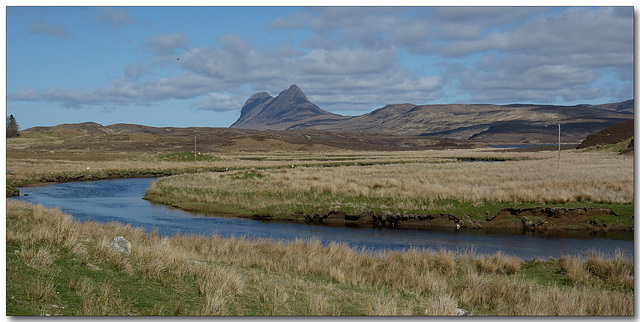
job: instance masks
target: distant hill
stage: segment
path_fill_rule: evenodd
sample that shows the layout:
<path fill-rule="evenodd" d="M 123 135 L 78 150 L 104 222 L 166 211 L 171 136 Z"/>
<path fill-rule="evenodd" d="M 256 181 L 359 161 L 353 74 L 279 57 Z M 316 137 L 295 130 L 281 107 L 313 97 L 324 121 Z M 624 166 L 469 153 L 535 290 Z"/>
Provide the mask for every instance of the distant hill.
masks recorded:
<path fill-rule="evenodd" d="M 228 128 L 194 127 L 185 128 L 167 127 L 160 128 L 133 124 L 116 124 L 105 126 L 92 122 L 72 124 L 64 124 L 48 127 L 42 126 L 26 129 L 21 132 L 42 132 L 65 133 L 67 137 L 74 137 L 82 139 L 70 139 L 57 144 L 64 144 L 65 148 L 81 150 L 91 148 L 100 143 L 102 152 L 117 151 L 177 152 L 192 150 L 195 142 L 193 137 L 197 136 L 198 151 L 259 151 L 282 150 L 317 151 L 337 150 L 389 151 L 410 150 L 470 148 L 480 147 L 481 144 L 457 141 L 452 139 L 394 135 L 379 133 L 349 132 L 334 132 L 310 129 L 280 130 L 261 130 Z M 42 146 L 40 151 L 48 151 L 51 146 Z M 104 141 L 115 143 L 104 145 Z"/>
<path fill-rule="evenodd" d="M 508 105 L 478 104 L 437 104 L 433 105 L 391 104 L 363 115 L 350 117 L 342 116 L 324 111 L 309 101 L 297 85 L 293 85 L 275 98 L 264 92 L 253 95 L 242 108 L 241 117 L 230 127 L 235 128 L 268 129 L 296 129 L 307 128 L 334 131 L 375 132 L 399 135 L 440 137 L 481 142 L 549 143 L 557 140 L 557 124 L 561 122 L 563 141 L 577 143 L 581 141 L 589 134 L 594 133 L 614 124 L 633 118 L 634 101 L 630 100 L 622 102 L 598 105 L 557 106 L 551 105 L 514 104 Z"/>
<path fill-rule="evenodd" d="M 597 133 L 588 135 L 582 143 L 575 148 L 579 149 L 602 145 L 608 145 L 615 144 L 628 139 L 634 137 L 634 119 L 615 124 Z M 633 151 L 633 139 L 627 147 L 627 150 Z"/>

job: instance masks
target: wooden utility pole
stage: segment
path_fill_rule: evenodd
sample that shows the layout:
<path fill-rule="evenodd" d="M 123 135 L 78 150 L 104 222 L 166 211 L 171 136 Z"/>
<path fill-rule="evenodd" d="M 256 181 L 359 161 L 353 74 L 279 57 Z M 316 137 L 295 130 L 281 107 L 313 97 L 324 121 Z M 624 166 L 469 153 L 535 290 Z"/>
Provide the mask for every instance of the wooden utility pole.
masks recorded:
<path fill-rule="evenodd" d="M 561 146 L 560 136 L 561 134 L 560 123 L 558 123 L 558 170 L 560 170 L 560 158 Z"/>
<path fill-rule="evenodd" d="M 194 166 L 197 166 L 197 136 L 194 136 Z"/>

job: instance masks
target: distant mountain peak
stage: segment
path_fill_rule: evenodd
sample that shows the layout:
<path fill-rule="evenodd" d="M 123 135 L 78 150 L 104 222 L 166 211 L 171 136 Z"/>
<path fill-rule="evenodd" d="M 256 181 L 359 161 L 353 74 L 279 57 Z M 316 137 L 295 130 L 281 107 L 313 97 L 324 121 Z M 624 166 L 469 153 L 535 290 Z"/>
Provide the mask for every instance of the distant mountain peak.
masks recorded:
<path fill-rule="evenodd" d="M 448 138 L 488 142 L 510 142 L 543 143 L 553 142 L 557 137 L 557 131 L 550 130 L 548 124 L 563 123 L 563 137 L 566 142 L 578 142 L 583 140 L 587 135 L 601 130 L 613 124 L 633 118 L 634 100 L 607 104 L 566 106 L 526 104 L 497 105 L 493 104 L 446 104 L 416 105 L 408 103 L 402 104 L 390 104 L 360 116 L 343 116 L 325 111 L 311 102 L 295 83 L 275 97 L 263 91 L 250 97 L 242 108 L 241 115 L 231 127 L 261 130 L 272 129 L 276 130 L 289 129 L 311 129 L 335 131 L 368 132 L 378 132 L 390 134 Z"/>
<path fill-rule="evenodd" d="M 292 85 L 286 90 L 281 92 L 280 95 L 284 94 L 288 96 L 300 97 L 306 100 L 308 100 L 306 96 L 303 92 L 296 84 Z"/>
<path fill-rule="evenodd" d="M 252 101 L 256 99 L 259 99 L 267 97 L 272 97 L 269 93 L 265 92 L 260 92 L 251 96 L 248 100 L 248 101 Z"/>
<path fill-rule="evenodd" d="M 241 115 L 239 119 L 229 127 L 236 128 L 267 129 L 286 129 L 299 126 L 302 124 L 308 124 L 322 122 L 333 122 L 346 117 L 331 113 L 323 110 L 308 100 L 306 96 L 300 88 L 294 84 L 274 98 L 266 92 L 262 92 L 252 95 L 245 103 L 241 110 Z"/>

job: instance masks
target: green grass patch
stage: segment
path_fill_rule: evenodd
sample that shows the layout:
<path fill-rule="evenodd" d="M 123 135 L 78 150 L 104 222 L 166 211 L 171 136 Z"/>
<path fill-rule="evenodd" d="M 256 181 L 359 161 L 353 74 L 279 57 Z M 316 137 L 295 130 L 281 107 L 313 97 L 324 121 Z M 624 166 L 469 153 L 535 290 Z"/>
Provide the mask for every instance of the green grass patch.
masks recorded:
<path fill-rule="evenodd" d="M 53 252 L 56 258 L 51 266 L 44 268 L 34 268 L 26 265 L 19 255 L 22 245 L 11 240 L 7 245 L 6 259 L 7 263 L 7 315 L 12 316 L 37 315 L 66 316 L 91 315 L 181 315 L 198 314 L 202 307 L 202 300 L 193 281 L 184 282 L 168 277 L 161 282 L 142 278 L 138 275 L 113 270 L 109 266 L 99 262 L 89 262 L 63 248 L 55 248 Z"/>
<path fill-rule="evenodd" d="M 634 223 L 633 215 L 630 216 L 626 213 L 621 215 L 615 216 L 600 216 L 588 217 L 587 222 L 595 226 L 600 227 L 607 227 L 611 229 L 617 229 L 629 227 L 633 227 Z"/>
<path fill-rule="evenodd" d="M 522 160 L 524 159 L 513 158 L 493 157 L 457 157 L 456 160 L 463 162 L 496 162 L 513 161 L 517 161 Z"/>
<path fill-rule="evenodd" d="M 635 137 L 631 137 L 617 143 L 604 145 L 598 145 L 581 150 L 586 152 L 597 151 L 606 151 L 610 152 L 621 153 L 627 151 L 628 147 L 630 143 L 634 138 Z"/>
<path fill-rule="evenodd" d="M 20 192 L 19 191 L 19 190 L 12 187 L 11 185 L 7 184 L 6 185 L 6 197 L 18 196 Z"/>
<path fill-rule="evenodd" d="M 566 280 L 566 274 L 562 272 L 556 259 L 543 260 L 533 259 L 524 264 L 518 272 L 517 274 L 527 279 L 535 280 L 542 285 L 570 286 L 569 285 Z"/>
<path fill-rule="evenodd" d="M 241 172 L 235 173 L 231 176 L 232 179 L 243 180 L 258 178 L 263 178 L 263 176 L 260 172 L 250 170 L 250 171 Z"/>
<path fill-rule="evenodd" d="M 157 157 L 158 160 L 166 161 L 179 162 L 185 162 L 206 161 L 214 161 L 219 159 L 209 155 L 199 153 L 195 153 L 192 151 L 186 151 L 184 152 L 179 152 L 160 154 Z"/>

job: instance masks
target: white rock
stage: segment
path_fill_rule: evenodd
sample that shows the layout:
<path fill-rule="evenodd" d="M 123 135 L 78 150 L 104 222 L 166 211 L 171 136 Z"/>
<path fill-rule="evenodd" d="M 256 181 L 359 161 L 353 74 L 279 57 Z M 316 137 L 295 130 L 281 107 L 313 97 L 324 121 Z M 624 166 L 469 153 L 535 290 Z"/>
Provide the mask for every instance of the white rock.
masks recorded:
<path fill-rule="evenodd" d="M 465 316 L 467 315 L 467 311 L 463 309 L 459 308 L 456 308 L 456 315 L 461 316 Z"/>
<path fill-rule="evenodd" d="M 130 254 L 131 250 L 131 243 L 121 236 L 119 236 L 115 238 L 111 244 L 111 248 L 112 247 L 117 250 L 123 252 L 127 254 Z"/>

